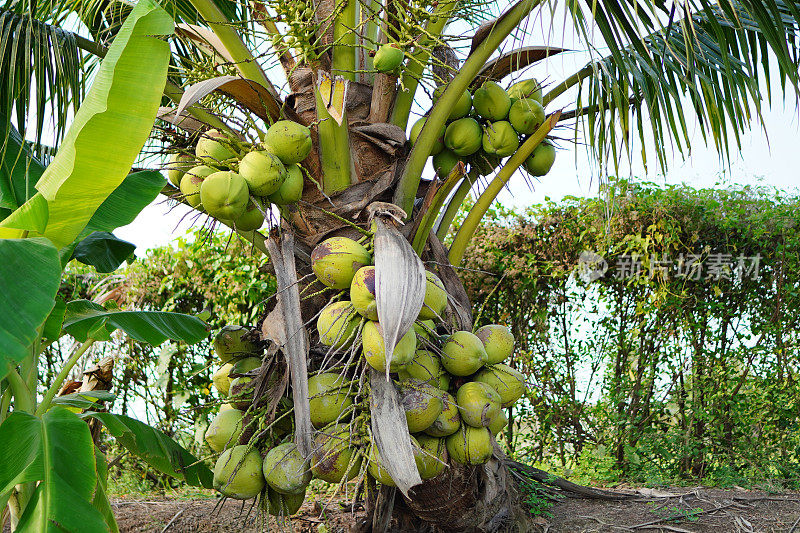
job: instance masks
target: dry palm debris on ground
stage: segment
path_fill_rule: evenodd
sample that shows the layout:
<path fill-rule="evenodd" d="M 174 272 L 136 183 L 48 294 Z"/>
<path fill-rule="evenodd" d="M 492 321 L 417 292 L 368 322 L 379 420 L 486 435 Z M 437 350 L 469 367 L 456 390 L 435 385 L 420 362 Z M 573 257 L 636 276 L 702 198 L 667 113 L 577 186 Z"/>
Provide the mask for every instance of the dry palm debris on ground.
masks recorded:
<path fill-rule="evenodd" d="M 680 487 L 666 490 L 638 489 L 637 499 L 622 501 L 607 501 L 578 498 L 565 498 L 550 508 L 551 517 L 539 517 L 540 533 L 638 532 L 693 533 L 719 532 L 724 533 L 800 533 L 800 492 L 771 493 L 753 490 L 730 490 Z M 122 532 L 204 533 L 221 532 L 246 532 L 267 531 L 266 526 L 248 502 L 244 505 L 231 499 L 220 506 L 217 499 L 174 500 L 160 497 L 146 500 L 118 499 L 112 503 Z M 355 514 L 335 501 L 323 511 L 319 500 L 306 502 L 291 524 L 295 532 L 346 532 L 364 512 L 362 507 L 356 506 Z M 274 520 L 270 520 L 269 531 L 279 531 Z"/>

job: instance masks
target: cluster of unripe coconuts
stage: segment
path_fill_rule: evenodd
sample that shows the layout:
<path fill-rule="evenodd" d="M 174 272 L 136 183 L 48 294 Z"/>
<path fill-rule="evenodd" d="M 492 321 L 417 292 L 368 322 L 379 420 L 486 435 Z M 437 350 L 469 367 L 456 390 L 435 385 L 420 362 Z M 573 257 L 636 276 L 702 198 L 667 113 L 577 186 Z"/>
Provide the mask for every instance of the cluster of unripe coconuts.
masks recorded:
<path fill-rule="evenodd" d="M 434 273 L 427 271 L 424 304 L 413 327 L 398 341 L 390 360 L 386 361 L 384 340 L 377 313 L 374 268 L 370 242 L 363 243 L 344 237 L 332 237 L 318 244 L 312 252 L 312 269 L 320 283 L 338 292 L 318 315 L 316 325 L 320 343 L 327 351 L 356 353 L 364 363 L 385 374 L 387 367 L 399 393 L 420 478 L 431 479 L 442 473 L 450 461 L 468 465 L 484 464 L 492 455 L 493 439 L 508 423 L 503 409 L 511 406 L 526 392 L 524 375 L 503 363 L 514 351 L 514 337 L 504 325 L 486 325 L 475 331 L 450 331 L 443 320 L 448 300 L 444 285 Z M 293 442 L 290 416 L 284 424 L 273 424 L 268 445 L 261 442 L 240 444 L 246 410 L 253 399 L 246 374 L 262 365 L 258 350 L 245 327 L 226 327 L 218 333 L 213 344 L 224 365 L 214 376 L 215 386 L 229 401 L 206 430 L 205 439 L 214 451 L 221 452 L 214 470 L 214 487 L 229 498 L 252 499 L 266 488 L 270 513 L 288 515 L 298 510 L 312 476 L 330 483 L 344 483 L 359 475 L 366 460 L 366 470 L 379 484 L 395 485 L 366 429 L 354 431 L 351 419 L 368 414 L 366 392 L 356 391 L 348 372 L 312 372 L 308 380 L 311 422 L 317 431 L 312 455 L 304 460 Z"/>
<path fill-rule="evenodd" d="M 447 120 L 431 152 L 433 166 L 438 176 L 444 180 L 459 161 L 468 165 L 470 177 L 475 178 L 491 174 L 500 164 L 502 159 L 515 153 L 526 136 L 535 132 L 543 123 L 546 117 L 542 102 L 542 88 L 534 78 L 515 82 L 506 90 L 494 81 L 486 81 L 471 94 L 467 89 L 452 108 Z M 523 168 L 532 176 L 545 176 L 554 164 L 556 153 L 555 148 L 546 138 L 533 151 L 523 164 Z M 411 127 L 410 142 L 414 144 L 428 117 L 422 117 Z M 442 86 L 433 93 L 435 102 L 446 87 Z"/>
<path fill-rule="evenodd" d="M 184 153 L 172 154 L 167 169 L 168 180 L 181 191 L 182 196 L 188 204 L 242 231 L 258 230 L 263 225 L 265 213 L 270 204 L 281 205 L 296 203 L 301 197 L 303 190 L 303 173 L 299 163 L 308 156 L 312 148 L 311 132 L 307 127 L 292 121 L 283 120 L 275 123 L 267 130 L 260 145 L 253 146 L 241 142 L 226 134 L 216 130 L 210 130 L 202 134 L 196 145 L 194 156 Z"/>

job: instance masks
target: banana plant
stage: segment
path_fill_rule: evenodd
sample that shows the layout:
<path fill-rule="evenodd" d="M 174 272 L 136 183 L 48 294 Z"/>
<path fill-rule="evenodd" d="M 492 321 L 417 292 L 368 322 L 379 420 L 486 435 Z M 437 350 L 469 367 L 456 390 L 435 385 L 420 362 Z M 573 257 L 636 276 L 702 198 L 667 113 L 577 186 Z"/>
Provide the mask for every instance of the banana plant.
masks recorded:
<path fill-rule="evenodd" d="M 156 346 L 168 341 L 195 343 L 207 337 L 207 325 L 198 318 L 174 313 L 129 311 L 85 300 L 65 301 L 59 293 L 63 268 L 73 258 L 107 273 L 131 257 L 134 246 L 113 236 L 113 229 L 130 223 L 161 191 L 166 181 L 158 171 L 129 172 L 151 130 L 163 92 L 170 55 L 169 45 L 160 38 L 173 33 L 172 18 L 154 3 L 144 0 L 132 8 L 96 71 L 94 80 L 49 164 L 45 165 L 36 150 L 15 127 L 5 122 L 5 149 L 0 168 L 0 291 L 3 295 L 0 329 L 0 527 L 10 524 L 12 531 L 119 531 L 106 493 L 108 472 L 104 453 L 95 445 L 89 423 L 101 424 L 123 447 L 158 469 L 192 485 L 211 487 L 212 478 L 210 469 L 164 433 L 134 419 L 104 411 L 100 407 L 115 396 L 90 382 L 68 381 L 79 361 L 89 358 L 94 345 L 105 341 L 118 330 L 135 340 Z M 49 384 L 40 383 L 40 355 L 52 343 L 59 343 L 71 354 Z M 1 108 L 0 116 L 8 117 L 9 107 Z"/>
<path fill-rule="evenodd" d="M 411 393 L 385 378 L 401 376 L 390 363 L 427 308 L 440 320 L 434 329 L 415 329 L 412 335 L 445 361 L 447 343 L 474 329 L 469 302 L 454 270 L 493 201 L 514 175 L 541 177 L 549 171 L 557 152 L 582 127 L 587 145 L 600 163 L 613 165 L 636 150 L 630 139 L 651 140 L 658 163 L 666 167 L 669 143 L 687 152 L 693 123 L 722 154 L 735 147 L 775 85 L 797 92 L 800 6 L 796 0 L 691 0 L 668 3 L 643 0 L 585 2 L 524 0 L 509 5 L 461 0 L 401 2 L 397 0 L 253 0 L 235 5 L 222 0 L 164 1 L 176 24 L 169 78 L 162 91 L 173 104 L 161 108 L 152 147 L 167 142 L 170 182 L 163 191 L 203 213 L 203 222 L 227 226 L 271 257 L 278 281 L 278 305 L 266 307 L 260 337 L 282 353 L 291 369 L 295 445 L 303 459 L 313 459 L 320 430 L 314 423 L 316 374 L 339 373 L 348 390 L 353 466 L 361 487 L 384 486 L 369 492 L 371 527 L 381 531 L 392 517 L 395 484 L 408 504 L 395 512 L 440 528 L 485 530 L 502 515 L 522 524 L 505 458 L 495 450 L 489 469 L 465 469 L 455 447 L 436 478 L 422 482 L 407 435 L 412 423 L 404 418 L 401 396 Z M 531 19 L 551 21 L 551 34 L 573 31 L 587 47 L 588 64 L 562 79 L 535 80 L 524 72 L 531 66 L 543 67 L 564 50 L 547 42 L 533 42 L 525 27 Z M 346 291 L 358 272 L 343 281 L 323 268 L 332 251 L 358 259 L 351 264 L 367 267 L 374 261 L 374 278 L 362 278 L 375 295 L 375 315 L 367 305 L 355 315 Z M 115 32 L 93 5 L 62 3 L 56 12 L 80 11 L 95 41 L 74 41 L 85 54 L 106 55 L 100 36 Z M 265 511 L 287 513 L 286 503 L 268 482 L 255 488 Z M 376 329 L 381 335 L 384 365 L 377 370 L 367 341 Z M 2 52 L 27 68 L 17 68 L 13 77 L 28 80 L 37 63 Z M 472 374 L 455 368 L 450 393 Z M 239 445 L 266 449 L 266 443 L 244 435 Z M 46 235 L 47 227 L 21 228 L 18 216 L 7 226 Z M 454 222 L 470 194 L 476 197 L 462 221 Z M 31 222 L 44 202 L 30 204 L 24 218 Z M 252 405 L 269 392 L 260 385 Z M 463 435 L 486 435 L 465 425 Z M 432 297 L 443 294 L 445 305 L 439 309 Z M 447 33 L 460 33 L 471 27 L 469 40 Z M 408 132 L 413 111 L 421 115 Z M 60 26 L 57 15 L 42 22 Z"/>

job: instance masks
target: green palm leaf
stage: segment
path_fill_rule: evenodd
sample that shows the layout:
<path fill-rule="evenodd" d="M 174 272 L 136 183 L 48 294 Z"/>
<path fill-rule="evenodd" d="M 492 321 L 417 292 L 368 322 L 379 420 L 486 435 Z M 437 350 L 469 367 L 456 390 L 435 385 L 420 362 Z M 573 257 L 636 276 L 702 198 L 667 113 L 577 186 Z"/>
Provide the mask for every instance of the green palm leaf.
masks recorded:
<path fill-rule="evenodd" d="M 4 122 L 0 127 L 0 131 L 6 131 L 12 112 L 16 112 L 16 129 L 25 137 L 35 139 L 34 150 L 39 156 L 46 117 L 57 142 L 64 135 L 70 112 L 76 111 L 84 93 L 84 63 L 74 34 L 42 22 L 26 14 L 0 8 L 0 69 L 4 74 L 0 80 L 0 117 Z M 28 119 L 31 109 L 33 117 L 33 135 L 28 134 Z M 7 135 L 0 139 L 0 159 L 5 151 Z"/>
<path fill-rule="evenodd" d="M 798 83 L 796 40 L 800 33 L 799 3 L 795 0 L 771 0 L 767 2 L 727 1 L 711 4 L 702 0 L 691 9 L 691 15 L 678 17 L 664 5 L 648 3 L 631 4 L 608 1 L 596 5 L 592 17 L 609 49 L 608 56 L 592 62 L 564 84 L 556 87 L 544 100 L 551 101 L 573 83 L 579 84 L 578 109 L 564 116 L 580 116 L 586 123 L 589 140 L 602 163 L 611 157 L 616 168 L 623 153 L 631 154 L 630 138 L 635 130 L 644 148 L 646 138 L 654 139 L 655 151 L 662 171 L 666 165 L 666 147 L 671 140 L 679 152 L 686 153 L 690 145 L 689 123 L 698 121 L 705 142 L 711 140 L 719 152 L 728 155 L 732 144 L 739 148 L 741 134 L 749 125 L 752 118 L 759 115 L 764 97 L 760 83 L 766 82 L 767 89 L 777 79 L 782 86 L 787 82 L 796 87 Z M 585 12 L 575 9 L 572 16 L 582 31 L 588 31 L 590 21 Z M 776 61 L 778 68 L 770 80 L 769 57 Z M 647 34 L 639 35 L 642 27 L 655 29 Z M 669 19 L 661 28 L 658 14 Z"/>

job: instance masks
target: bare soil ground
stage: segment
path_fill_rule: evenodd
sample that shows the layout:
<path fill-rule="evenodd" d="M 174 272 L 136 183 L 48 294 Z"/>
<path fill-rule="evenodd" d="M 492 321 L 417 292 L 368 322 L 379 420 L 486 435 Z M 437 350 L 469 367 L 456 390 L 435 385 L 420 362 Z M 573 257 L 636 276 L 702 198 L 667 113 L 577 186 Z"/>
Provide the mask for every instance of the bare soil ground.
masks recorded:
<path fill-rule="evenodd" d="M 540 533 L 614 533 L 618 532 L 711 533 L 800 533 L 800 492 L 770 493 L 752 490 L 729 490 L 681 487 L 664 490 L 639 489 L 637 499 L 625 501 L 605 501 L 566 497 L 549 509 L 550 516 L 539 517 Z M 243 507 L 241 502 L 228 501 L 221 505 L 216 498 L 181 500 L 166 498 L 156 498 L 145 500 L 121 498 L 112 502 L 122 532 L 200 533 L 280 531 L 273 518 L 266 525 L 249 503 Z M 292 519 L 291 530 L 298 532 L 346 532 L 364 512 L 359 506 L 354 514 L 336 502 L 323 509 L 320 501 L 305 502 L 300 512 Z"/>

